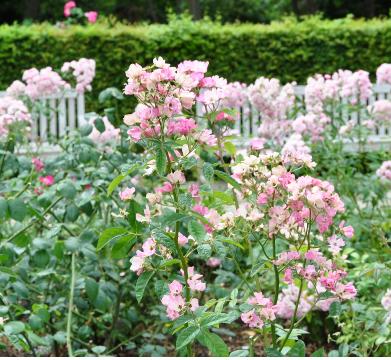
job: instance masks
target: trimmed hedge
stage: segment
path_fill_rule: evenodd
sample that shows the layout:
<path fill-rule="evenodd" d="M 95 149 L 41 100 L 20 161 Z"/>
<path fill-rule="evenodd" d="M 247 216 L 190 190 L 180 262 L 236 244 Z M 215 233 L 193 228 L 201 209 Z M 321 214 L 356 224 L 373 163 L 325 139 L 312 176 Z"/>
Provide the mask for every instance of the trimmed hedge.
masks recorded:
<path fill-rule="evenodd" d="M 329 73 L 341 68 L 356 70 L 361 68 L 374 73 L 379 64 L 391 61 L 391 20 L 381 20 L 377 19 L 369 21 L 346 19 L 332 21 L 309 18 L 299 23 L 293 20 L 267 25 L 241 24 L 222 25 L 206 21 L 194 22 L 184 19 L 176 20 L 166 25 L 142 25 L 128 26 L 120 23 L 114 27 L 98 24 L 85 27 L 75 26 L 63 29 L 48 24 L 0 26 L 0 89 L 4 89 L 15 79 L 20 78 L 23 70 L 34 66 L 38 68 L 48 66 L 59 68 L 63 62 L 82 57 L 95 58 L 97 63 L 97 73 L 94 83 L 94 92 L 88 96 L 88 110 L 97 110 L 97 93 L 108 86 L 116 86 L 122 88 L 126 79 L 124 73 L 130 63 L 137 62 L 143 65 L 149 64 L 155 56 L 162 56 L 174 65 L 184 59 L 208 60 L 210 64 L 210 73 L 221 75 L 232 81 L 237 80 L 249 83 L 261 75 L 280 78 L 283 82 L 294 81 L 303 84 L 308 76 L 318 72 Z"/>

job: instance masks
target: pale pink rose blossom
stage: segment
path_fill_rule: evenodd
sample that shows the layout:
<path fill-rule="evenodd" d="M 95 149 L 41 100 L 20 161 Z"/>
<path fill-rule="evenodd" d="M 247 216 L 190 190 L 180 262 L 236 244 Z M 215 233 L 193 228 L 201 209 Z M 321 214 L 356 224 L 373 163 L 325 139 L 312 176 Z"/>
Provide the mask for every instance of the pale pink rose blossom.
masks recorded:
<path fill-rule="evenodd" d="M 131 200 L 134 196 L 135 191 L 136 191 L 134 187 L 130 188 L 127 188 L 121 192 L 119 194 L 120 199 L 124 201 Z"/>

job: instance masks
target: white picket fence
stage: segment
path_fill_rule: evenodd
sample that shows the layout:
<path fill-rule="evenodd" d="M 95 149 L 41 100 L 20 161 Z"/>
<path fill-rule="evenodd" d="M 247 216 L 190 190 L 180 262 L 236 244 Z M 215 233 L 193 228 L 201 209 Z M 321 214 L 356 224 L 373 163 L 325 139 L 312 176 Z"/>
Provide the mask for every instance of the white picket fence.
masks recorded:
<path fill-rule="evenodd" d="M 32 143 L 37 143 L 42 151 L 42 144 L 44 145 L 46 153 L 50 153 L 51 149 L 47 145 L 48 139 L 58 139 L 73 130 L 77 129 L 86 123 L 85 114 L 85 103 L 84 94 L 80 94 L 74 91 L 66 91 L 66 92 L 46 97 L 40 100 L 42 105 L 42 110 L 38 114 L 34 114 L 34 121 L 31 127 L 31 139 Z M 258 111 L 248 102 L 241 107 L 236 109 L 238 113 L 238 119 L 235 123 L 235 129 L 239 139 L 238 144 L 243 146 L 247 144 L 250 139 L 257 136 L 257 130 L 261 123 L 262 118 Z M 391 127 L 382 126 L 375 128 L 369 139 L 370 148 L 382 148 L 386 147 L 391 149 Z M 385 99 L 391 100 L 391 86 L 387 85 L 373 85 L 373 95 L 362 105 L 372 105 L 376 100 Z M 305 93 L 305 86 L 300 85 L 295 87 L 295 93 L 299 104 L 305 109 L 304 95 Z M 361 113 L 357 112 L 344 115 L 347 120 L 361 121 L 362 117 Z M 355 146 L 350 143 L 347 147 L 354 150 Z M 6 92 L 0 92 L 0 96 L 5 96 Z M 196 110 L 199 114 L 200 109 Z M 347 101 L 345 98 L 341 101 Z"/>
<path fill-rule="evenodd" d="M 32 125 L 31 137 L 32 141 L 40 140 L 42 143 L 50 139 L 59 139 L 71 131 L 77 129 L 86 123 L 85 116 L 85 103 L 84 94 L 80 94 L 74 91 L 68 91 L 61 94 L 46 97 L 40 100 L 42 107 L 38 114 L 34 114 L 34 122 Z"/>
<path fill-rule="evenodd" d="M 30 139 L 34 142 L 45 142 L 51 139 L 58 139 L 73 130 L 77 129 L 81 126 L 86 123 L 85 116 L 85 103 L 84 94 L 71 90 L 49 96 L 40 99 L 40 110 L 36 113 L 32 113 L 33 121 L 31 128 L 31 134 Z M 1 92 L 0 96 L 6 96 L 6 92 Z"/>
<path fill-rule="evenodd" d="M 250 139 L 258 136 L 257 132 L 262 120 L 261 114 L 248 102 L 241 107 L 236 109 L 238 115 L 238 119 L 235 123 L 234 129 L 237 134 L 239 134 L 240 144 L 247 144 Z M 374 129 L 368 140 L 371 148 L 378 148 L 385 145 L 391 144 L 391 126 L 379 126 Z M 375 84 L 373 87 L 373 91 L 371 97 L 365 102 L 361 104 L 365 106 L 372 105 L 376 100 L 387 99 L 391 101 L 391 85 L 379 85 Z M 305 110 L 305 85 L 295 86 L 295 94 L 297 98 L 297 104 Z M 359 124 L 363 118 L 363 111 L 359 112 L 352 112 L 348 114 L 346 108 L 341 114 L 345 121 L 352 120 Z M 341 101 L 346 103 L 348 99 L 341 99 Z M 350 144 L 350 148 L 354 149 L 354 144 Z"/>

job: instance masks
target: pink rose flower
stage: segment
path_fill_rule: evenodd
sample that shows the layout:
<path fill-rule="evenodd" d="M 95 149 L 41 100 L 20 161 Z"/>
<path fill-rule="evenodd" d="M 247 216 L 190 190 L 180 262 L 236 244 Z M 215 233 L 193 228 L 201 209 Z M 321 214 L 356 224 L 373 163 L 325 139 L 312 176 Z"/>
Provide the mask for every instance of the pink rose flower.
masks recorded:
<path fill-rule="evenodd" d="M 54 176 L 52 175 L 48 175 L 43 177 L 41 177 L 43 176 L 39 177 L 39 181 L 46 186 L 50 186 L 54 184 L 55 180 L 54 181 Z"/>
<path fill-rule="evenodd" d="M 76 5 L 75 1 L 68 1 L 64 6 L 64 15 L 65 17 L 69 17 L 71 14 L 71 10 L 76 7 Z"/>
<path fill-rule="evenodd" d="M 188 238 L 181 233 L 179 233 L 178 236 L 178 242 L 180 246 L 183 246 L 187 244 L 188 242 Z"/>
<path fill-rule="evenodd" d="M 131 188 L 127 188 L 123 191 L 119 193 L 119 196 L 122 201 L 124 201 L 132 199 L 135 192 L 135 188 L 133 187 Z"/>
<path fill-rule="evenodd" d="M 268 198 L 267 194 L 263 193 L 262 193 L 258 196 L 257 200 L 257 204 L 262 205 L 267 204 L 268 200 Z"/>
<path fill-rule="evenodd" d="M 344 226 L 345 222 L 343 221 L 342 221 L 339 226 L 340 229 L 343 234 L 348 238 L 352 238 L 354 235 L 354 228 L 351 226 Z"/>
<path fill-rule="evenodd" d="M 88 11 L 90 12 L 86 12 L 85 15 L 89 23 L 95 23 L 97 19 L 98 15 L 98 12 L 94 11 Z"/>
<path fill-rule="evenodd" d="M 33 163 L 36 172 L 41 172 L 44 168 L 44 163 L 38 158 L 33 158 L 32 161 L 32 165 Z"/>
<path fill-rule="evenodd" d="M 217 258 L 213 257 L 211 257 L 206 263 L 207 266 L 212 267 L 217 267 L 221 264 L 221 260 Z"/>
<path fill-rule="evenodd" d="M 182 292 L 183 287 L 181 283 L 179 281 L 175 280 L 170 284 L 169 283 L 169 288 L 171 296 L 172 295 L 180 295 Z"/>
<path fill-rule="evenodd" d="M 154 255 L 156 251 L 156 241 L 151 238 L 150 238 L 144 242 L 142 247 L 144 255 L 148 257 Z"/>

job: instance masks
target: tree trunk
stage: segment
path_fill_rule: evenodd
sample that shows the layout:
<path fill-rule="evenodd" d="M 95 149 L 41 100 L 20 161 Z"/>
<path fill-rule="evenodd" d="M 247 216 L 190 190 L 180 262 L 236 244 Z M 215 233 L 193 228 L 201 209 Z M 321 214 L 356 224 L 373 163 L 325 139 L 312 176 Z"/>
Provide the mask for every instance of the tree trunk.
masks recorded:
<path fill-rule="evenodd" d="M 194 20 L 199 20 L 201 17 L 201 11 L 200 7 L 199 0 L 188 0 L 190 13 L 192 14 Z"/>
<path fill-rule="evenodd" d="M 371 18 L 375 16 L 375 0 L 365 0 L 364 3 L 365 11 L 364 16 L 367 18 Z"/>
<path fill-rule="evenodd" d="M 291 1 L 292 9 L 293 11 L 297 18 L 298 17 L 300 16 L 299 6 L 298 5 L 298 0 L 293 0 Z"/>
<path fill-rule="evenodd" d="M 32 19 L 36 20 L 39 19 L 40 0 L 25 0 L 24 12 L 23 17 L 26 19 Z"/>

